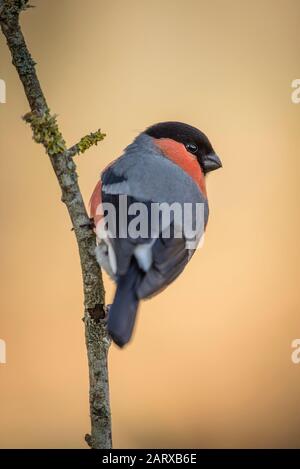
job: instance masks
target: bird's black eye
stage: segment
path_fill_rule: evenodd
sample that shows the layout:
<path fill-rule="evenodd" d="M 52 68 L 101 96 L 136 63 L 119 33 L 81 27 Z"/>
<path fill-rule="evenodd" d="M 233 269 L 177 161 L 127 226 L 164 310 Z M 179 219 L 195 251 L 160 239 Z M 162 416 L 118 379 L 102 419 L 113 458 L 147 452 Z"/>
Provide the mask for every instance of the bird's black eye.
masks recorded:
<path fill-rule="evenodd" d="M 198 150 L 198 148 L 196 144 L 192 143 L 187 143 L 185 146 L 188 152 L 192 153 L 196 153 Z"/>

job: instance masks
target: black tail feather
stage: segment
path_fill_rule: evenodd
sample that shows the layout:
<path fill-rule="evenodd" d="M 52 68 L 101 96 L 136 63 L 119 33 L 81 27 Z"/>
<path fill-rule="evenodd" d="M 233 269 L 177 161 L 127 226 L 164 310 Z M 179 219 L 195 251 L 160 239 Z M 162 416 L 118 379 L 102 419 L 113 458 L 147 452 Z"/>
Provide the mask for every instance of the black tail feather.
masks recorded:
<path fill-rule="evenodd" d="M 109 310 L 108 325 L 108 332 L 114 342 L 120 347 L 122 347 L 128 343 L 132 335 L 139 303 L 136 293 L 137 287 L 141 279 L 141 272 L 135 259 L 133 259 L 128 270 L 125 275 L 120 276 L 117 283 L 117 287 L 114 300 Z"/>

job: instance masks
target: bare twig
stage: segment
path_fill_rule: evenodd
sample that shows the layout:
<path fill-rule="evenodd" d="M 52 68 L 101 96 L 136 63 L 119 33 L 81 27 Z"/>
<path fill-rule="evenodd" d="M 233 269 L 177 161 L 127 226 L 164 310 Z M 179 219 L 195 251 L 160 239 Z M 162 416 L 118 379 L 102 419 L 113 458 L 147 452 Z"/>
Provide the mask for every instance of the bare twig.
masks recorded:
<path fill-rule="evenodd" d="M 78 144 L 68 149 L 56 122 L 56 116 L 52 115 L 48 106 L 35 70 L 35 64 L 26 45 L 19 23 L 19 16 L 21 11 L 29 8 L 28 0 L 0 0 L 0 22 L 2 31 L 5 36 L 12 56 L 12 60 L 24 88 L 31 111 L 23 118 L 31 125 L 34 140 L 43 145 L 49 157 L 62 192 L 62 199 L 68 210 L 73 226 L 77 241 L 80 256 L 83 282 L 85 312 L 84 313 L 85 332 L 89 367 L 90 391 L 91 436 L 87 434 L 85 438 L 90 447 L 97 449 L 112 447 L 107 358 L 110 342 L 106 331 L 104 317 L 104 288 L 100 269 L 94 256 L 95 244 L 95 236 L 91 228 L 77 179 L 76 166 L 72 158 L 76 153 L 82 153 L 90 147 L 103 139 L 105 135 L 98 131 L 82 138 Z"/>

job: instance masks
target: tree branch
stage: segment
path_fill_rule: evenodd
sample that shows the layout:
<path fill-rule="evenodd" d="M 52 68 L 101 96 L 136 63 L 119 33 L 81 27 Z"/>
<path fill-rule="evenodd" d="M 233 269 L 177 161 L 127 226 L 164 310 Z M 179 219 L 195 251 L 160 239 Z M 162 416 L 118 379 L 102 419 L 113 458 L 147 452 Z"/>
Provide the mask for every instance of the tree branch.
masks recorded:
<path fill-rule="evenodd" d="M 96 132 L 93 132 L 88 135 L 84 137 L 76 144 L 67 150 L 68 153 L 71 157 L 81 153 L 82 154 L 93 145 L 96 145 L 105 138 L 106 134 L 102 133 L 99 128 Z"/>
<path fill-rule="evenodd" d="M 78 183 L 78 178 L 75 164 L 72 158 L 75 154 L 82 153 L 90 147 L 103 139 L 105 135 L 98 131 L 82 138 L 79 143 L 68 149 L 56 122 L 56 116 L 51 114 L 35 70 L 35 64 L 29 52 L 19 24 L 19 16 L 21 11 L 29 8 L 28 0 L 0 0 L 0 24 L 12 56 L 12 61 L 17 71 L 24 88 L 31 111 L 23 118 L 31 125 L 34 140 L 43 145 L 49 157 L 62 192 L 62 199 L 68 210 L 74 229 L 79 250 L 83 282 L 84 300 L 84 313 L 85 333 L 89 367 L 90 397 L 91 435 L 86 435 L 86 440 L 90 447 L 97 449 L 102 448 L 111 448 L 112 443 L 107 358 L 110 341 L 106 331 L 104 318 L 105 314 L 104 299 L 105 293 L 100 269 L 94 254 L 96 242 L 94 232 L 90 227 L 89 220 Z"/>

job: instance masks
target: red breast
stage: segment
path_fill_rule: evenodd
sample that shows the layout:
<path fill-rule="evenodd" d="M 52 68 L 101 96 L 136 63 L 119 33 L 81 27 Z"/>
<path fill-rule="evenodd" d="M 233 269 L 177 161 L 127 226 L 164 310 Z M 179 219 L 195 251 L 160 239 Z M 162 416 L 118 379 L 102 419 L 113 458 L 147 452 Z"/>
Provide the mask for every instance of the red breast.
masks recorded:
<path fill-rule="evenodd" d="M 97 209 L 99 210 L 98 208 L 102 202 L 102 182 L 100 179 L 99 181 L 95 187 L 95 188 L 90 199 L 89 206 L 90 204 L 90 217 L 94 219 L 94 220 L 95 226 L 103 216 L 101 213 L 97 213 Z"/>
<path fill-rule="evenodd" d="M 163 138 L 157 139 L 154 138 L 155 144 L 161 149 L 165 156 L 183 169 L 186 173 L 190 175 L 199 188 L 202 194 L 207 198 L 206 189 L 205 178 L 200 166 L 197 160 L 197 158 L 187 151 L 184 144 L 178 142 L 172 139 L 167 138 Z"/>

